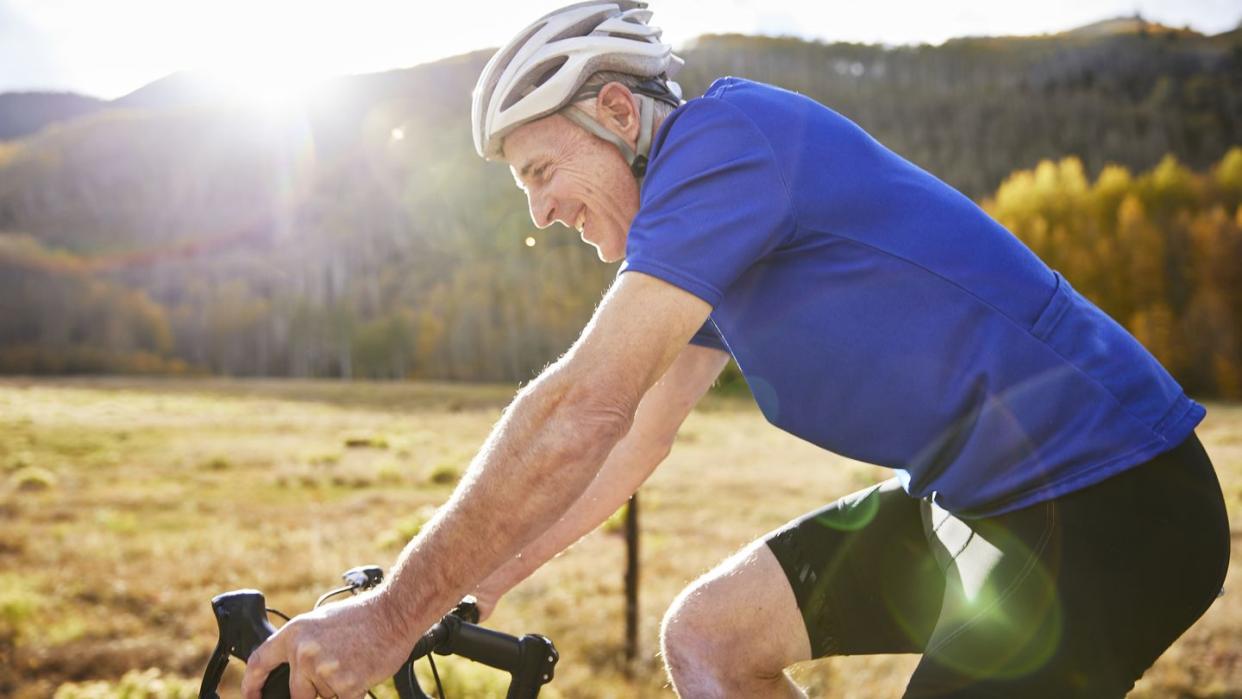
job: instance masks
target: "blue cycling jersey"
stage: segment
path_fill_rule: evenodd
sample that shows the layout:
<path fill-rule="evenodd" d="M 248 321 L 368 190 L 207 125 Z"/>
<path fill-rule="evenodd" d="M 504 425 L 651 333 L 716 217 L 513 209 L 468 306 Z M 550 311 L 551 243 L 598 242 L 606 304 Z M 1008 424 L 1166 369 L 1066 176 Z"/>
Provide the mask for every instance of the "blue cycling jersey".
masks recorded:
<path fill-rule="evenodd" d="M 758 83 L 726 77 L 670 115 L 657 133 L 622 269 L 656 276 L 703 299 L 713 307 L 709 324 L 694 340 L 731 351 L 764 414 L 774 425 L 836 453 L 896 469 L 910 496 L 929 497 L 947 510 L 970 517 L 1004 513 L 1091 485 L 1174 447 L 1189 435 L 1205 413 L 1139 343 L 966 197 L 878 143 L 852 122 L 804 96 Z"/>

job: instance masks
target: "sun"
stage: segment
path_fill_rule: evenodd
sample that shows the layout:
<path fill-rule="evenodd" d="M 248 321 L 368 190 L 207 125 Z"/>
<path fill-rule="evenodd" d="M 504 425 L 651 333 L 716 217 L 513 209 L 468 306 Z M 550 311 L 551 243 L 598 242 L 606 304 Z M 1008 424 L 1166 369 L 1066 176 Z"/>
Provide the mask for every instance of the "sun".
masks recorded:
<path fill-rule="evenodd" d="M 293 0 L 265 0 L 259 3 L 247 3 L 242 0 L 221 0 L 219 11 L 205 12 L 197 18 L 203 25 L 204 34 L 218 38 L 199 47 L 197 64 L 209 76 L 217 93 L 226 97 L 237 106 L 266 112 L 281 111 L 297 106 L 308 97 L 308 91 L 331 76 L 348 71 L 342 60 L 342 36 L 333 27 L 342 17 L 316 10 L 315 3 L 304 3 Z"/>
<path fill-rule="evenodd" d="M 282 112 L 303 106 L 315 87 L 325 80 L 326 75 L 300 67 L 256 63 L 246 66 L 226 64 L 205 69 L 204 73 L 212 85 L 214 92 L 228 99 L 237 107 L 268 113 Z"/>

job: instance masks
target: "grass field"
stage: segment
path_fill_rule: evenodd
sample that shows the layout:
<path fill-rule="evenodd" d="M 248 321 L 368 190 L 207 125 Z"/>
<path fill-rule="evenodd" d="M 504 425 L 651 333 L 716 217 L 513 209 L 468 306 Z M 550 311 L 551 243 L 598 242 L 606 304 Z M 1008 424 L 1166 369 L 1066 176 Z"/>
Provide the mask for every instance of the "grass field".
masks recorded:
<path fill-rule="evenodd" d="M 207 600 L 220 591 L 254 586 L 267 592 L 269 604 L 287 611 L 303 611 L 351 565 L 373 562 L 388 566 L 404 542 L 444 498 L 512 392 L 510 388 L 316 382 L 166 381 L 118 379 L 28 380 L 0 380 L 0 697 L 191 696 L 216 635 Z M 562 659 L 552 697 L 668 696 L 655 654 L 657 625 L 665 607 L 683 585 L 752 538 L 806 510 L 885 477 L 885 471 L 832 456 L 769 427 L 746 400 L 711 399 L 687 421 L 672 456 L 644 489 L 642 619 L 643 659 L 628 680 L 619 661 L 622 641 L 622 540 L 606 531 L 597 532 L 540 571 L 503 601 L 490 624 L 507 631 L 541 631 L 556 640 Z M 1135 697 L 1242 697 L 1242 589 L 1227 582 L 1227 594 L 1150 670 L 1131 695 Z M 795 669 L 795 677 L 817 697 L 899 697 L 914 656 L 834 658 Z M 1219 470 L 1235 529 L 1231 583 L 1242 565 L 1242 406 L 1213 405 L 1199 432 Z M 448 697 L 497 696 L 500 678 L 486 669 L 453 665 Z M 240 673 L 229 671 L 234 692 Z"/>

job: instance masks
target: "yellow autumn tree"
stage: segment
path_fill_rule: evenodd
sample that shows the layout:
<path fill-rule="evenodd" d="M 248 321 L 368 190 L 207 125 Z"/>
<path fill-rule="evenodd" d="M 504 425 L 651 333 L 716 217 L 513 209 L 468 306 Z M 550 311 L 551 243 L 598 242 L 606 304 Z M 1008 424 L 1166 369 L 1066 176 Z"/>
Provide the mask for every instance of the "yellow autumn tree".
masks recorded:
<path fill-rule="evenodd" d="M 1199 395 L 1242 398 L 1242 146 L 1230 149 L 1209 173 L 1195 173 L 1169 155 L 1147 172 L 1133 174 L 1120 165 L 1103 166 L 1092 183 L 1077 158 L 1041 162 L 1033 169 L 1013 172 L 983 204 L 985 209 L 1081 291 L 1126 327 L 1175 374 L 1187 389 Z"/>

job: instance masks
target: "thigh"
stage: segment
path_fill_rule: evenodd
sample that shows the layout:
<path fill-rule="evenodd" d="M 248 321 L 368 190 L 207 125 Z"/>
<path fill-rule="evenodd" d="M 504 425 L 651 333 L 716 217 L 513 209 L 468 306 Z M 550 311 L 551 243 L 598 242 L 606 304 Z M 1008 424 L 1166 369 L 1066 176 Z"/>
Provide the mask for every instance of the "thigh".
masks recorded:
<path fill-rule="evenodd" d="M 1034 695 L 1018 693 L 1030 687 L 1035 674 L 1047 669 L 1074 620 L 1068 619 L 1058 592 L 1062 532 L 1055 503 L 1043 502 L 1002 519 L 962 520 L 933 505 L 924 506 L 925 525 L 932 550 L 944 572 L 945 583 L 939 617 L 924 649 L 924 655 L 907 688 L 905 699 L 965 697 L 1074 696 L 1042 686 Z"/>
<path fill-rule="evenodd" d="M 1186 443 L 1140 466 L 1087 489 L 1000 517 L 964 522 L 948 516 L 928 518 L 932 543 L 947 564 L 945 595 L 941 614 L 906 697 L 1122 697 L 1158 656 L 1205 611 L 1220 589 L 1228 559 L 1229 536 L 1222 498 L 1211 464 L 1193 436 Z"/>
<path fill-rule="evenodd" d="M 797 604 L 813 656 L 921 652 L 938 616 L 945 582 L 923 532 L 919 503 L 904 492 L 895 478 L 844 498 L 793 521 L 769 535 L 765 541 L 779 563 Z"/>

